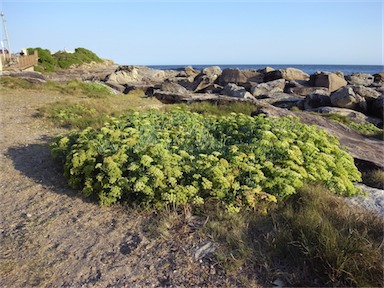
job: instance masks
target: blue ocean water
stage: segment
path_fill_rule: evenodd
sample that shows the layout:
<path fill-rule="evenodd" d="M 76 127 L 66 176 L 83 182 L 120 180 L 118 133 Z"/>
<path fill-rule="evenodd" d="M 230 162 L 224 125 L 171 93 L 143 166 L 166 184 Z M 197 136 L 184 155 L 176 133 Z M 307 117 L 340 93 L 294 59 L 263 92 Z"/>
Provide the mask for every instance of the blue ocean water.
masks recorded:
<path fill-rule="evenodd" d="M 201 70 L 207 67 L 212 66 L 218 66 L 222 69 L 229 68 L 238 68 L 242 70 L 251 69 L 262 69 L 266 67 L 271 67 L 275 69 L 292 68 L 296 68 L 301 70 L 309 74 L 313 74 L 317 71 L 328 72 L 333 72 L 340 71 L 347 75 L 354 73 L 364 73 L 373 74 L 381 72 L 384 72 L 384 66 L 378 65 L 300 65 L 296 64 L 286 65 L 261 64 L 243 65 L 219 65 L 216 64 L 212 65 L 161 65 L 147 66 L 154 69 L 167 70 L 183 70 L 187 66 L 191 66 L 197 70 Z"/>

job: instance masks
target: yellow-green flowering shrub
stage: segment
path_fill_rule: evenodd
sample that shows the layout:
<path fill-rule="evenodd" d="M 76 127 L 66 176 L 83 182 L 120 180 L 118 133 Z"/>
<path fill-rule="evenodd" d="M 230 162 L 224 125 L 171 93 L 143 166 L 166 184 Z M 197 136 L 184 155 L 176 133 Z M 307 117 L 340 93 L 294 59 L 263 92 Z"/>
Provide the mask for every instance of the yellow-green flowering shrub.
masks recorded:
<path fill-rule="evenodd" d="M 51 145 L 54 157 L 63 160 L 64 170 L 70 186 L 81 190 L 86 195 L 96 195 L 102 204 L 111 204 L 121 200 L 146 205 L 162 206 L 166 204 L 182 205 L 187 203 L 202 204 L 208 198 L 213 198 L 223 202 L 230 211 L 238 211 L 243 207 L 255 207 L 259 201 L 275 202 L 293 193 L 306 182 L 322 182 L 333 192 L 343 195 L 353 195 L 359 192 L 351 182 L 360 180 L 361 176 L 354 164 L 351 156 L 341 149 L 336 138 L 322 130 L 302 124 L 295 118 L 272 119 L 262 116 L 252 117 L 241 114 L 234 114 L 224 117 L 207 116 L 179 110 L 168 113 L 150 111 L 145 113 L 131 112 L 117 119 L 113 119 L 101 129 L 88 128 L 80 132 L 73 132 L 67 136 L 57 138 Z"/>

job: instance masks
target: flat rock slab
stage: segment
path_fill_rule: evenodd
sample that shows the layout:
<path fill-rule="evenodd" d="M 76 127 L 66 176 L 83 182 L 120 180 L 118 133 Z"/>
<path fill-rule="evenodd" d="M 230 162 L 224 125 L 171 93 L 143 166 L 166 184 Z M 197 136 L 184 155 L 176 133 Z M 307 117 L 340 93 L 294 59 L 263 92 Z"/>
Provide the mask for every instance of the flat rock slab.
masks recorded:
<path fill-rule="evenodd" d="M 201 102 L 205 101 L 217 103 L 219 102 L 221 103 L 226 102 L 224 103 L 239 102 L 247 102 L 256 103 L 254 100 L 250 99 L 232 97 L 215 94 L 205 93 L 191 93 L 193 92 L 183 94 L 179 94 L 171 92 L 163 91 L 154 91 L 154 96 L 160 101 L 166 104 L 175 103 L 186 103 L 190 104 L 196 102 Z"/>

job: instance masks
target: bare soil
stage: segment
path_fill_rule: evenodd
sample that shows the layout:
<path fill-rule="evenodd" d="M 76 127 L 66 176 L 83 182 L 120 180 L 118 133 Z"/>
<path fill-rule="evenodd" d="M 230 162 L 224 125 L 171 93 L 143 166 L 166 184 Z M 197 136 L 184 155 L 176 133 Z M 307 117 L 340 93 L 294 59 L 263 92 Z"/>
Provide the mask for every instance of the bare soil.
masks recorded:
<path fill-rule="evenodd" d="M 216 262 L 212 254 L 208 254 L 200 259 L 195 259 L 196 249 L 210 241 L 199 231 L 204 219 L 179 217 L 176 225 L 171 225 L 166 233 L 157 233 L 158 216 L 152 212 L 142 212 L 122 206 L 102 207 L 95 203 L 84 198 L 68 187 L 58 164 L 52 160 L 49 149 L 49 142 L 55 135 L 67 132 L 53 125 L 45 119 L 34 116 L 38 108 L 66 97 L 56 93 L 16 91 L 6 92 L 0 90 L 0 158 L 0 287 L 186 287 L 195 286 L 204 287 L 241 286 L 236 279 L 225 274 Z"/>

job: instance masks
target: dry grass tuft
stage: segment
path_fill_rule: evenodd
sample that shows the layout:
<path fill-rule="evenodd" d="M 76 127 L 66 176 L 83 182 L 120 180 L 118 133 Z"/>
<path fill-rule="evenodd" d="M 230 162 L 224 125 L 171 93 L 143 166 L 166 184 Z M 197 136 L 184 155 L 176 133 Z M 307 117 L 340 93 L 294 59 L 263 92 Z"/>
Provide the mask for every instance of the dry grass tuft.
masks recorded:
<path fill-rule="evenodd" d="M 263 282 L 270 286 L 275 279 L 282 279 L 287 286 L 383 286 L 383 232 L 384 222 L 383 218 L 360 208 L 348 206 L 343 199 L 334 196 L 321 186 L 307 186 L 281 204 L 266 215 L 250 211 L 233 215 L 226 214 L 220 209 L 208 208 L 209 220 L 204 229 L 215 239 L 223 244 L 222 248 L 217 257 L 229 271 L 235 271 L 241 268 L 249 270 L 249 279 L 253 279 L 254 274 L 265 275 Z"/>

